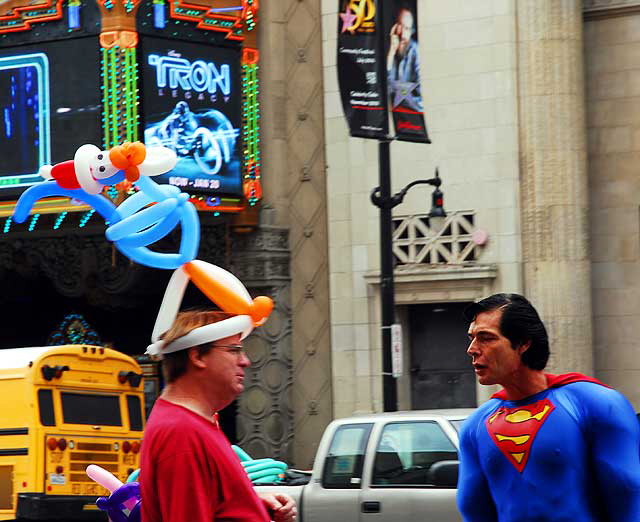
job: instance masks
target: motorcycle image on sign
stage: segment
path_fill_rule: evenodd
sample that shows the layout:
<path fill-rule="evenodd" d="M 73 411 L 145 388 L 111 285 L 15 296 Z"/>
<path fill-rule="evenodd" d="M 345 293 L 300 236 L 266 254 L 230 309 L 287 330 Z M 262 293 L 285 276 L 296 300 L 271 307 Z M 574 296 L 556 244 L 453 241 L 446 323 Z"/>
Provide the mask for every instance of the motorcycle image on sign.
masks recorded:
<path fill-rule="evenodd" d="M 223 166 L 231 160 L 236 142 L 239 135 L 239 130 L 234 128 L 229 120 L 222 112 L 212 109 L 197 113 L 190 110 L 188 103 L 184 101 L 179 101 L 171 113 L 161 121 L 146 128 L 144 132 L 144 137 L 146 146 L 162 145 L 175 151 L 178 157 L 192 157 L 204 174 L 213 176 L 219 174 Z"/>

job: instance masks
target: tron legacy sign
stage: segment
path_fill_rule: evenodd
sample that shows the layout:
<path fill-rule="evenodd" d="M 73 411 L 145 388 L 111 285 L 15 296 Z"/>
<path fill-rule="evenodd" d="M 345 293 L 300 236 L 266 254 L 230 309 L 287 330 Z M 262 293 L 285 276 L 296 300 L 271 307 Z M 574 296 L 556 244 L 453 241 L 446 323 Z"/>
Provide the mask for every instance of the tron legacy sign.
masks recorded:
<path fill-rule="evenodd" d="M 205 92 L 214 97 L 220 92 L 226 100 L 231 92 L 231 81 L 230 66 L 226 64 L 218 64 L 201 60 L 190 61 L 174 51 L 169 51 L 166 56 L 155 54 L 148 54 L 148 64 L 156 68 L 156 84 L 159 89 L 169 88 L 173 91 L 180 89 L 184 91 L 199 93 L 201 97 Z"/>

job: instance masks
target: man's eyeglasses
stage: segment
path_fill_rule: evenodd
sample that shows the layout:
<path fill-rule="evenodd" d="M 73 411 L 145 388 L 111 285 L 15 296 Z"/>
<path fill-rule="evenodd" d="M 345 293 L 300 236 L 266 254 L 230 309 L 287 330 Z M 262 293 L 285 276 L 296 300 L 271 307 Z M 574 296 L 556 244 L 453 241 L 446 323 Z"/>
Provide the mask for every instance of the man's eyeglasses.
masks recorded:
<path fill-rule="evenodd" d="M 232 354 L 238 358 L 242 357 L 244 354 L 246 357 L 246 353 L 243 349 L 243 345 L 228 345 L 216 344 L 215 342 L 211 344 L 211 348 L 221 348 L 228 353 Z"/>

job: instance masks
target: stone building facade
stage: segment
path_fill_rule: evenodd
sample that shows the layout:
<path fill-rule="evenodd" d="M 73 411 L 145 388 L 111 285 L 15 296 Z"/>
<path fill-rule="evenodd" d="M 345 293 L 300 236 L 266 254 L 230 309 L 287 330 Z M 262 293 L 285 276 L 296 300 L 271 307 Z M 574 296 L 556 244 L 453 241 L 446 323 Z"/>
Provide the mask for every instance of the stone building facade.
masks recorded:
<path fill-rule="evenodd" d="M 436 398 L 469 380 L 464 370 L 449 363 L 465 350 L 465 331 L 455 338 L 437 324 L 456 325 L 457 306 L 497 291 L 525 293 L 537 307 L 549 329 L 553 352 L 549 371 L 580 371 L 593 374 L 625 393 L 639 410 L 640 351 L 631 334 L 640 298 L 638 209 L 640 188 L 636 171 L 640 133 L 639 90 L 640 1 L 494 0 L 448 2 L 418 1 L 422 88 L 432 145 L 392 142 L 392 193 L 414 180 L 428 178 L 439 168 L 448 216 L 444 228 L 431 229 L 425 215 L 429 209 L 429 191 L 415 187 L 394 211 L 395 230 L 394 241 L 397 319 L 404 329 L 404 375 L 398 379 L 399 408 L 421 407 L 420 393 Z M 325 122 L 329 235 L 329 254 L 334 415 L 339 418 L 357 411 L 381 411 L 382 403 L 380 334 L 378 209 L 369 202 L 370 190 L 378 184 L 377 142 L 349 137 L 341 106 L 336 73 L 336 30 L 339 2 L 322 1 Z M 491 390 L 478 388 L 467 392 L 465 401 L 482 402 Z M 423 373 L 426 366 L 444 376 L 433 383 Z"/>
<path fill-rule="evenodd" d="M 424 98 L 432 145 L 392 142 L 392 192 L 415 180 L 429 178 L 439 167 L 448 218 L 440 229 L 426 219 L 431 193 L 424 187 L 415 187 L 395 210 L 396 312 L 404 333 L 403 376 L 398 379 L 398 407 L 408 409 L 440 404 L 465 405 L 480 403 L 492 390 L 476 388 L 464 354 L 465 332 L 458 319 L 461 306 L 496 291 L 513 291 L 529 295 L 549 327 L 554 354 L 550 370 L 590 372 L 625 393 L 640 411 L 640 360 L 631 332 L 640 310 L 639 178 L 635 171 L 640 159 L 640 0 L 419 0 L 420 55 Z M 298 467 L 310 466 L 322 431 L 331 418 L 382 409 L 379 270 L 379 216 L 368 195 L 378 183 L 377 142 L 349 137 L 341 108 L 336 69 L 337 0 L 276 0 L 261 3 L 259 36 L 264 196 L 258 229 L 249 235 L 233 234 L 231 223 L 206 223 L 201 258 L 231 268 L 253 292 L 274 295 L 278 306 L 268 324 L 246 343 L 253 365 L 237 414 L 238 440 L 253 455 L 278 457 Z M 150 284 L 134 284 L 135 273 L 100 242 L 87 265 L 94 272 L 92 263 L 110 263 L 105 281 L 57 276 L 53 282 L 67 284 L 57 293 L 75 295 L 77 281 L 89 281 L 89 301 L 114 304 L 114 294 L 122 294 L 124 305 L 148 308 Z M 28 256 L 22 250 L 22 238 L 0 253 L 1 276 L 11 279 L 17 267 L 27 271 L 46 262 L 63 244 L 50 245 L 48 232 Z M 86 242 L 95 243 L 103 230 L 88 230 Z"/>

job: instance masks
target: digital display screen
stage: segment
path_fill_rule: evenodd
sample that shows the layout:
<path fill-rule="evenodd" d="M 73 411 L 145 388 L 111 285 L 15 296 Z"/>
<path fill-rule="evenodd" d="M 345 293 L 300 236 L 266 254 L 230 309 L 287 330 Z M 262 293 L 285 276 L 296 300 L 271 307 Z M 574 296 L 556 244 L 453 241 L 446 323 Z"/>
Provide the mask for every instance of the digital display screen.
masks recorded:
<path fill-rule="evenodd" d="M 72 159 L 78 147 L 86 143 L 102 145 L 102 126 L 101 122 L 102 96 L 100 88 L 100 58 L 99 43 L 97 37 L 86 37 L 17 47 L 0 48 L 0 158 L 0 197 L 14 197 L 30 186 L 41 181 L 38 171 L 43 164 L 53 164 Z"/>
<path fill-rule="evenodd" d="M 147 146 L 162 145 L 175 150 L 179 162 L 170 173 L 154 177 L 155 182 L 174 184 L 189 193 L 241 195 L 242 191 L 241 85 L 240 68 L 241 50 L 151 37 L 143 37 L 140 44 L 141 56 L 139 60 L 142 82 L 142 112 L 144 120 L 144 141 Z"/>
<path fill-rule="evenodd" d="M 50 161 L 49 81 L 49 60 L 45 53 L 33 53 L 10 57 L 0 57 L 0 147 L 6 151 L 0 164 L 0 186 L 26 184 L 39 180 L 38 172 L 39 166 Z M 3 179 L 7 185 L 3 185 Z"/>

